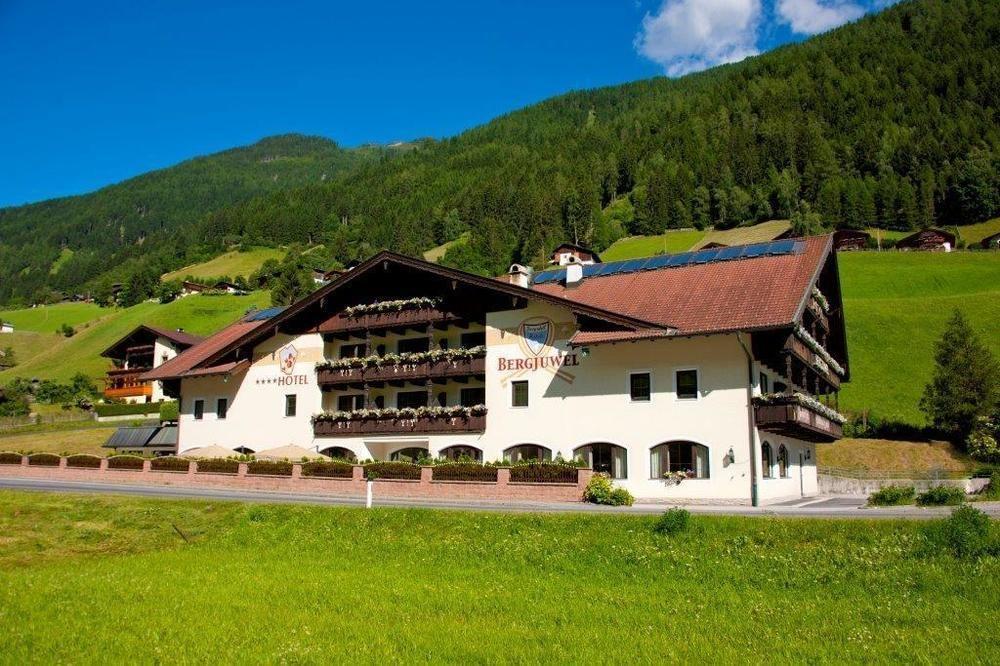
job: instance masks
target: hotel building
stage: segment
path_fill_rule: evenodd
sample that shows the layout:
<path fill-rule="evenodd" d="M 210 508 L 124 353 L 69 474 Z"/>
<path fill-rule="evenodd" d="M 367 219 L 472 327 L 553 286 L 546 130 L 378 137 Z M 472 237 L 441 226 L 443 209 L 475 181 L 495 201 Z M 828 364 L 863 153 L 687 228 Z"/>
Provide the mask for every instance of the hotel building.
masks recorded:
<path fill-rule="evenodd" d="M 842 302 L 833 237 L 823 236 L 612 262 L 572 246 L 560 246 L 549 269 L 536 273 L 515 264 L 503 278 L 485 278 L 386 251 L 380 253 L 291 306 L 254 312 L 145 374 L 143 380 L 160 382 L 166 394 L 180 398 L 179 451 L 213 445 L 253 452 L 291 443 L 341 458 L 412 459 L 425 455 L 492 461 L 581 457 L 640 498 L 754 503 L 817 494 L 816 444 L 840 437 L 842 419 L 832 407 L 841 383 L 849 378 Z"/>

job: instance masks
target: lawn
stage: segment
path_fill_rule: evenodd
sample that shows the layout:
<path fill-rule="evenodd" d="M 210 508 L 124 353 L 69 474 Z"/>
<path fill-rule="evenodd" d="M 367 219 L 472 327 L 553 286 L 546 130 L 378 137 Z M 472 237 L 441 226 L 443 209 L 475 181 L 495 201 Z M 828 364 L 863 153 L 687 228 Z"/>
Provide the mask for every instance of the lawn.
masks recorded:
<path fill-rule="evenodd" d="M 94 321 L 113 313 L 114 309 L 102 308 L 94 303 L 74 302 L 68 302 L 15 310 L 0 311 L 0 320 L 13 323 L 16 331 L 24 331 L 53 334 L 65 323 L 73 327 L 79 327 L 84 324 Z M 0 344 L 4 340 L 4 336 L 0 335 Z"/>
<path fill-rule="evenodd" d="M 18 366 L 0 375 L 0 382 L 18 376 L 65 381 L 80 371 L 97 380 L 103 377 L 110 361 L 100 356 L 101 352 L 140 324 L 184 329 L 195 334 L 208 335 L 235 321 L 251 307 L 263 307 L 269 305 L 269 294 L 265 292 L 254 292 L 247 296 L 213 296 L 199 295 L 186 297 L 165 305 L 152 302 L 145 302 L 127 309 L 106 310 L 109 315 L 69 338 L 53 335 L 47 348 L 29 359 L 21 358 Z"/>
<path fill-rule="evenodd" d="M 767 222 L 745 227 L 738 227 L 728 230 L 710 231 L 698 246 L 713 242 L 721 243 L 729 246 L 770 241 L 790 228 L 789 220 L 773 220 Z"/>
<path fill-rule="evenodd" d="M 35 427 L 30 426 L 0 433 L 0 451 L 29 452 L 49 452 L 59 454 L 69 454 L 86 453 L 104 456 L 110 450 L 101 448 L 117 427 L 129 425 L 129 421 L 112 423 L 91 423 L 85 427 L 75 424 L 75 428 Z"/>
<path fill-rule="evenodd" d="M 183 279 L 187 276 L 202 277 L 213 277 L 228 276 L 233 279 L 240 275 L 247 277 L 258 269 L 268 259 L 273 258 L 279 260 L 284 257 L 285 251 L 280 249 L 260 247 L 251 249 L 247 251 L 233 251 L 225 253 L 208 261 L 188 266 L 166 274 L 161 277 L 165 280 Z"/>
<path fill-rule="evenodd" d="M 842 409 L 857 412 L 867 409 L 880 416 L 923 425 L 924 418 L 918 407 L 920 396 L 933 371 L 933 349 L 954 309 L 961 308 L 981 338 L 996 354 L 1000 354 L 1000 338 L 996 322 L 1000 321 L 1000 257 L 989 253 L 950 253 L 852 252 L 839 255 L 846 316 L 852 379 L 841 391 L 840 404 Z"/>
<path fill-rule="evenodd" d="M 1000 635 L 991 629 L 1000 611 L 1000 564 L 992 557 L 971 565 L 944 555 L 916 556 L 924 527 L 917 521 L 829 521 L 759 518 L 693 517 L 690 531 L 669 538 L 652 533 L 653 518 L 622 515 L 545 515 L 260 505 L 0 492 L 0 628 L 7 663 L 236 662 L 624 662 L 983 662 L 999 653 Z"/>
<path fill-rule="evenodd" d="M 617 241 L 601 254 L 602 261 L 618 261 L 632 258 L 653 256 L 658 254 L 683 252 L 691 249 L 701 241 L 706 232 L 692 229 L 669 231 L 665 234 L 654 236 L 637 236 L 625 238 Z"/>

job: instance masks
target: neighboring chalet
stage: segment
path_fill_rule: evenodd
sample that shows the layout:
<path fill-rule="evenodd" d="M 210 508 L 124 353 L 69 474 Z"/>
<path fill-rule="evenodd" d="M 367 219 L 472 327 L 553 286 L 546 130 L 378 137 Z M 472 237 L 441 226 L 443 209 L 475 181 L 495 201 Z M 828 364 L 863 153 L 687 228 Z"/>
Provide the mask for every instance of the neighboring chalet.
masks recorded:
<path fill-rule="evenodd" d="M 247 295 L 247 291 L 234 283 L 226 281 L 219 281 L 209 285 L 188 281 L 184 281 L 182 284 L 181 296 L 185 296 L 207 292 L 222 292 L 233 295 Z"/>
<path fill-rule="evenodd" d="M 104 395 L 105 399 L 122 400 L 132 403 L 157 402 L 163 399 L 163 394 L 156 382 L 141 380 L 141 375 L 163 364 L 185 350 L 202 341 L 201 337 L 187 333 L 182 330 L 172 330 L 141 325 L 100 354 L 112 360 L 113 368 L 107 371 Z"/>
<path fill-rule="evenodd" d="M 590 265 L 601 262 L 599 255 L 590 249 L 571 243 L 564 243 L 553 249 L 548 263 L 552 265 L 564 266 L 570 263 L 576 263 L 584 265 Z"/>
<path fill-rule="evenodd" d="M 291 444 L 341 458 L 414 460 L 427 455 L 485 461 L 579 458 L 640 498 L 752 503 L 818 494 L 816 446 L 841 437 L 843 419 L 834 408 L 839 387 L 850 378 L 838 263 L 831 235 L 603 263 L 587 249 L 565 244 L 552 253 L 562 264 L 536 273 L 518 266 L 501 281 L 384 251 L 289 307 L 256 311 L 141 376 L 161 384 L 164 393 L 180 400 L 178 453 L 208 445 L 249 453 Z"/>
<path fill-rule="evenodd" d="M 956 248 L 956 236 L 949 232 L 935 228 L 929 228 L 917 232 L 897 241 L 895 248 L 903 250 L 943 251 L 948 253 Z"/>
<path fill-rule="evenodd" d="M 869 243 L 871 239 L 870 234 L 862 230 L 852 229 L 837 229 L 833 234 L 833 240 L 834 246 L 837 251 L 854 251 L 867 249 Z"/>
<path fill-rule="evenodd" d="M 334 280 L 345 272 L 344 270 L 336 269 L 327 270 L 319 268 L 312 268 L 312 277 L 315 284 L 324 285 Z"/>
<path fill-rule="evenodd" d="M 981 242 L 981 246 L 985 249 L 1000 249 L 1000 233 L 996 233 L 983 239 Z"/>
<path fill-rule="evenodd" d="M 0 333 L 13 333 L 15 329 L 13 323 L 0 320 Z"/>

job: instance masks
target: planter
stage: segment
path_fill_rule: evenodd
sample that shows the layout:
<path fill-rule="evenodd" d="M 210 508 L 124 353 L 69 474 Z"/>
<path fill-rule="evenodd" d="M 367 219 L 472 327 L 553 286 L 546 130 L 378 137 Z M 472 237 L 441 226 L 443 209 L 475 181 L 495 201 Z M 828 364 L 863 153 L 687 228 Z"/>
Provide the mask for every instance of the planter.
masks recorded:
<path fill-rule="evenodd" d="M 416 433 L 483 432 L 486 426 L 486 415 L 479 416 L 400 419 L 393 418 L 348 420 L 344 421 L 317 421 L 314 425 L 314 435 L 318 437 L 354 436 L 359 435 Z"/>

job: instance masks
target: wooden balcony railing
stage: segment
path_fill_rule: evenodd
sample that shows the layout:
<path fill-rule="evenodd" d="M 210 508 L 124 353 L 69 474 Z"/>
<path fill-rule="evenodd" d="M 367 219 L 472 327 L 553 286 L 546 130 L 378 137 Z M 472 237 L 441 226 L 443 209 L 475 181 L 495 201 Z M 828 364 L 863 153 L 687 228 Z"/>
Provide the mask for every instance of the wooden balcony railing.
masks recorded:
<path fill-rule="evenodd" d="M 314 425 L 314 435 L 318 437 L 342 437 L 363 435 L 396 434 L 468 433 L 485 431 L 486 415 L 472 415 L 463 417 L 419 417 L 410 419 L 390 418 L 379 418 L 337 421 L 317 421 Z"/>
<path fill-rule="evenodd" d="M 105 379 L 106 385 L 103 393 L 106 398 L 116 399 L 148 396 L 152 396 L 152 383 L 140 380 L 141 375 L 147 372 L 151 369 L 143 366 L 143 368 L 114 369 L 108 371 Z"/>
<path fill-rule="evenodd" d="M 462 319 L 455 314 L 433 307 L 411 309 L 389 312 L 375 312 L 349 316 L 343 313 L 330 318 L 317 328 L 320 333 L 336 334 L 369 330 L 377 330 L 431 325 L 432 324 L 444 325 L 449 322 L 457 322 Z"/>
<path fill-rule="evenodd" d="M 803 404 L 790 396 L 786 399 L 771 399 L 765 403 L 755 399 L 755 423 L 760 430 L 812 442 L 830 442 L 843 437 L 842 425 L 824 415 L 817 409 L 807 404 Z"/>
<path fill-rule="evenodd" d="M 341 385 L 371 382 L 406 381 L 425 381 L 429 379 L 478 375 L 485 374 L 485 358 L 462 359 L 427 361 L 411 364 L 395 364 L 362 368 L 342 368 L 334 369 L 318 368 L 317 373 L 317 382 L 321 385 Z"/>

